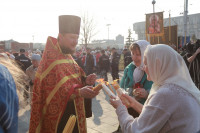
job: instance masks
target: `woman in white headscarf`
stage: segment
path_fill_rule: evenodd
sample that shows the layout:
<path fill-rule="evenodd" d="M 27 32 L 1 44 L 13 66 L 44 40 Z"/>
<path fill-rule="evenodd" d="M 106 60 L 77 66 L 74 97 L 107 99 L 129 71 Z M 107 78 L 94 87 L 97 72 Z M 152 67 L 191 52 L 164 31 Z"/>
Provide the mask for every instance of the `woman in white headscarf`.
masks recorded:
<path fill-rule="evenodd" d="M 146 100 L 147 98 L 152 85 L 152 81 L 148 81 L 147 78 L 147 76 L 143 69 L 144 64 L 143 63 L 144 52 L 148 45 L 150 45 L 150 43 L 145 40 L 139 40 L 131 44 L 129 50 L 130 48 L 132 58 L 132 62 L 125 68 L 123 77 L 122 78 L 120 82 L 120 87 L 128 91 L 130 96 L 135 98 L 141 105 L 134 109 L 130 107 L 128 109 L 129 114 L 133 116 L 134 117 L 138 117 L 142 110 L 142 106 Z M 120 128 L 119 126 L 118 130 L 118 132 Z"/>
<path fill-rule="evenodd" d="M 136 98 L 141 104 L 144 104 L 145 100 L 146 100 L 152 85 L 152 81 L 148 81 L 147 78 L 147 76 L 143 69 L 144 64 L 143 63 L 144 52 L 148 45 L 150 45 L 150 43 L 145 40 L 139 40 L 130 45 L 130 49 L 133 62 L 132 62 L 125 68 L 123 77 L 122 78 L 120 82 L 120 87 L 124 89 L 129 92 L 129 95 Z M 133 114 L 133 116 L 139 116 L 140 110 Z"/>
<path fill-rule="evenodd" d="M 144 105 L 141 113 L 138 118 L 133 118 L 132 116 L 128 115 L 126 107 L 122 104 L 121 100 L 117 99 L 112 99 L 111 104 L 116 108 L 116 112 L 121 126 L 124 133 L 139 132 L 145 133 L 143 132 L 155 133 L 159 132 L 180 133 L 195 133 L 200 130 L 200 92 L 197 88 L 192 81 L 189 73 L 185 63 L 181 56 L 174 50 L 170 47 L 166 45 L 162 44 L 157 44 L 159 45 L 150 46 L 146 49 L 144 59 L 145 71 L 147 74 L 147 79 L 153 81 L 153 84 L 149 95 Z M 138 106 L 137 101 L 126 95 L 123 95 L 123 97 L 128 99 L 131 103 L 132 106 Z"/>

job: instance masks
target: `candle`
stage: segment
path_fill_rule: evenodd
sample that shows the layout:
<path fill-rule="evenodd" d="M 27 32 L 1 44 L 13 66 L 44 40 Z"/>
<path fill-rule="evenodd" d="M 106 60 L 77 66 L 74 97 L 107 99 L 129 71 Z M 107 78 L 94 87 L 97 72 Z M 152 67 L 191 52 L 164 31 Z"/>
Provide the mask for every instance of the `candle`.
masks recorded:
<path fill-rule="evenodd" d="M 127 92 L 126 91 L 121 89 L 117 81 L 114 81 L 113 84 L 113 86 L 117 93 L 118 97 L 122 100 L 125 105 L 125 106 L 129 107 L 130 103 L 128 100 L 122 97 L 121 98 L 122 94 L 127 94 Z"/>
<path fill-rule="evenodd" d="M 123 93 L 124 94 L 127 94 L 125 91 L 120 88 L 119 87 L 116 91 L 118 96 L 128 108 L 129 104 L 130 106 L 130 102 L 125 98 L 121 97 Z"/>
<path fill-rule="evenodd" d="M 112 92 L 114 95 L 114 92 L 111 87 L 109 83 L 107 81 L 107 84 L 109 88 Z"/>
<path fill-rule="evenodd" d="M 108 95 L 113 97 L 116 98 L 116 97 L 107 86 L 103 83 L 102 84 L 104 92 L 105 90 Z"/>
<path fill-rule="evenodd" d="M 99 91 L 103 88 L 102 85 L 103 84 L 99 84 L 92 89 L 95 91 Z"/>

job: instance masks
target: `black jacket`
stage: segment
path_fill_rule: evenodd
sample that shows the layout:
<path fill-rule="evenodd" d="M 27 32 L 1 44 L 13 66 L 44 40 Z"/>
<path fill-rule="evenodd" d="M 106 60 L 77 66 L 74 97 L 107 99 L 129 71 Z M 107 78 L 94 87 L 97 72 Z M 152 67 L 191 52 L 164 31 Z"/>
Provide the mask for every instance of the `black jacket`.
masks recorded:
<path fill-rule="evenodd" d="M 119 63 L 120 56 L 116 51 L 113 55 L 111 63 L 111 67 L 118 67 Z"/>
<path fill-rule="evenodd" d="M 21 54 L 21 55 L 15 58 L 15 59 L 23 71 L 25 72 L 28 67 L 32 65 L 31 60 L 23 54 Z"/>
<path fill-rule="evenodd" d="M 99 62 L 100 71 L 104 70 L 108 71 L 110 67 L 110 64 L 109 57 L 104 54 L 101 56 L 100 55 Z"/>
<path fill-rule="evenodd" d="M 94 68 L 94 59 L 93 55 L 89 54 L 87 54 L 86 59 L 86 64 L 85 65 L 86 69 L 89 69 Z"/>
<path fill-rule="evenodd" d="M 126 52 L 124 55 L 124 67 L 125 67 L 131 63 L 132 61 L 131 53 L 130 52 Z"/>
<path fill-rule="evenodd" d="M 84 69 L 81 59 L 82 58 L 75 57 L 77 56 L 72 55 L 73 58 L 79 66 L 83 69 Z"/>

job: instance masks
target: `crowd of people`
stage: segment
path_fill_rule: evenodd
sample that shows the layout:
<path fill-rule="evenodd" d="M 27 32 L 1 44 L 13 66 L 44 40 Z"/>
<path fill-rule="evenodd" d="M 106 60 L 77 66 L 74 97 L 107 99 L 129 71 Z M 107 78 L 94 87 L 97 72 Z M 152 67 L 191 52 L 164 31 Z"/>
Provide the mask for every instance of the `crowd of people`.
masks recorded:
<path fill-rule="evenodd" d="M 87 48 L 85 53 L 80 50 L 73 54 L 73 57 L 74 59 L 83 70 L 85 71 L 86 75 L 88 75 L 92 73 L 96 73 L 97 74 L 102 78 L 104 78 L 104 81 L 108 81 L 107 73 L 110 72 L 111 72 L 112 78 L 114 80 L 119 79 L 119 69 L 122 64 L 123 68 L 124 68 L 132 62 L 131 52 L 126 48 L 122 49 L 124 50 L 120 49 L 112 48 L 111 51 L 108 47 L 108 49 L 95 50 L 90 48 Z M 123 55 L 123 61 L 124 62 L 120 63 L 120 60 Z M 81 53 L 83 54 L 80 54 Z"/>
<path fill-rule="evenodd" d="M 41 133 L 62 133 L 71 115 L 75 115 L 77 119 L 72 133 L 87 133 L 86 118 L 92 117 L 92 99 L 100 93 L 92 89 L 98 76 L 108 82 L 107 72 L 110 72 L 113 80 L 118 80 L 120 87 L 128 93 L 118 97 L 110 97 L 110 103 L 116 109 L 116 113 L 120 124 L 116 132 L 133 133 L 131 132 L 146 133 L 146 132 L 153 133 L 162 132 L 179 133 L 186 132 L 197 133 L 200 129 L 200 72 L 199 68 L 200 64 L 200 39 L 193 43 L 188 43 L 185 47 L 185 52 L 182 56 L 171 47 L 163 44 L 151 45 L 147 40 L 139 40 L 131 44 L 129 48 L 125 48 L 120 51 L 115 48 L 109 49 L 93 50 L 87 47 L 85 51 L 76 51 L 76 47 L 78 40 L 80 29 L 80 16 L 63 15 L 59 17 L 59 32 L 57 38 L 52 37 L 48 37 L 44 51 L 37 50 L 32 52 L 27 55 L 25 49 L 20 49 L 19 53 L 7 53 L 9 52 L 0 53 L 0 119 L 0 133 L 8 132 L 13 133 L 17 132 L 18 124 L 18 110 L 25 104 L 30 104 L 31 108 L 31 115 L 29 129 L 30 133 L 40 132 Z M 119 70 L 121 57 L 123 56 L 123 65 L 124 71 L 123 76 L 119 81 Z M 126 105 L 125 101 L 129 101 L 130 105 Z"/>

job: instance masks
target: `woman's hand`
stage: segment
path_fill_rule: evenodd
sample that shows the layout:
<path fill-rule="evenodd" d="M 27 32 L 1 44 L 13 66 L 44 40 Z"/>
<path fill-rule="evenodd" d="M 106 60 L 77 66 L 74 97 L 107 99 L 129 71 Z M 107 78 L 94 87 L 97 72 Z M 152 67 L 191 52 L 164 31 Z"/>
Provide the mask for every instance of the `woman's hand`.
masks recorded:
<path fill-rule="evenodd" d="M 136 100 L 134 100 L 136 99 L 126 94 L 122 94 L 122 96 L 120 98 L 122 99 L 122 103 L 126 105 L 127 100 L 129 104 L 128 108 L 129 107 L 131 106 L 132 107 L 135 103 Z"/>
<path fill-rule="evenodd" d="M 138 98 L 142 98 L 147 99 L 149 93 L 143 88 L 137 88 L 133 90 L 133 95 L 137 97 Z"/>
<path fill-rule="evenodd" d="M 122 98 L 128 100 L 130 104 L 129 107 L 131 107 L 135 110 L 140 114 L 142 110 L 143 106 L 141 103 L 140 103 L 134 98 L 125 94 L 121 94 L 123 95 L 120 97 L 124 97 Z"/>
<path fill-rule="evenodd" d="M 119 97 L 115 98 L 111 97 L 110 99 L 110 103 L 116 110 L 118 106 L 122 105 L 122 102 Z"/>

